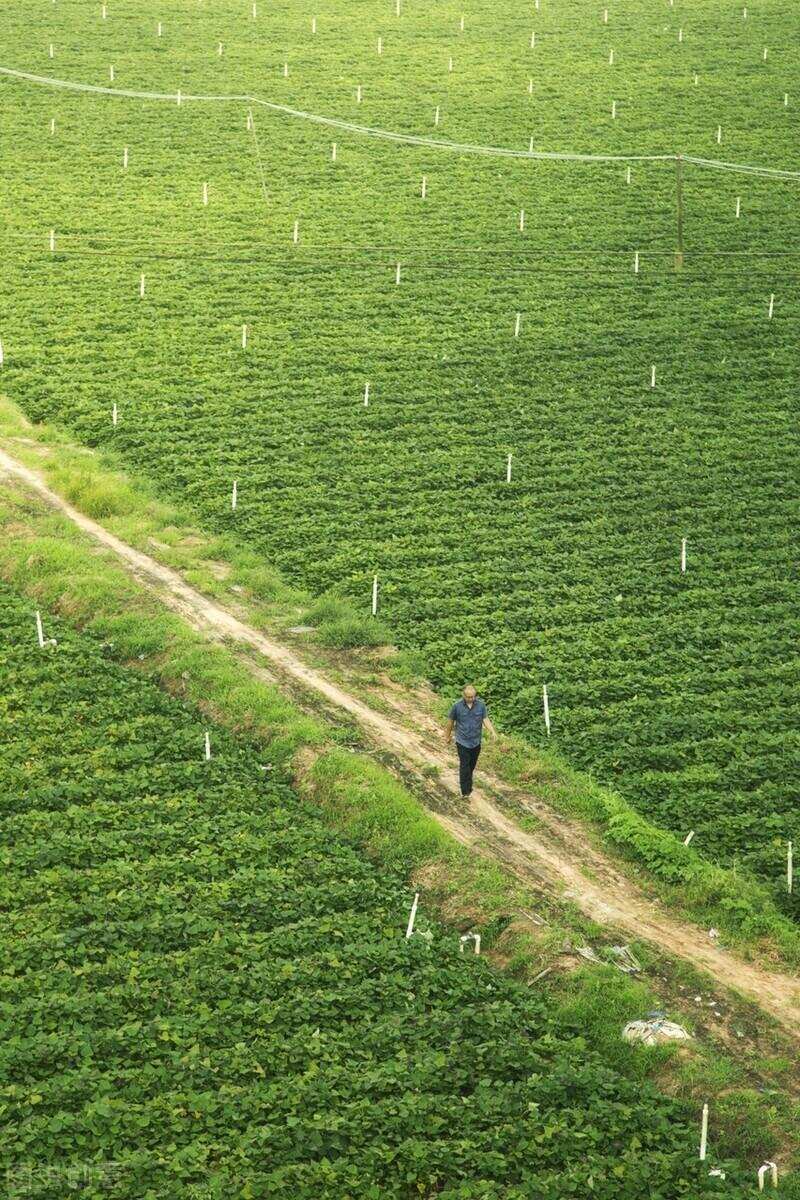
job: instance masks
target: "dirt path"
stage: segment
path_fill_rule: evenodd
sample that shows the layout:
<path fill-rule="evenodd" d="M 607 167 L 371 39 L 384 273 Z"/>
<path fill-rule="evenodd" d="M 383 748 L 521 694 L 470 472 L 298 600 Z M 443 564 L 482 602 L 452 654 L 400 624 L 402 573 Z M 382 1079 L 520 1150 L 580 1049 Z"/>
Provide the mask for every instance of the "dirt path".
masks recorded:
<path fill-rule="evenodd" d="M 484 792 L 475 791 L 466 813 L 452 807 L 446 814 L 430 807 L 431 815 L 462 843 L 499 858 L 517 874 L 541 886 L 543 880 L 561 886 L 561 894 L 570 898 L 593 920 L 622 929 L 628 936 L 653 943 L 756 1002 L 796 1038 L 800 1039 L 800 980 L 743 961 L 716 946 L 705 932 L 668 914 L 650 900 L 591 843 L 580 825 L 556 814 L 535 797 L 508 787 L 491 775 L 486 781 L 496 794 L 512 797 L 536 815 L 542 826 L 536 834 L 521 830 Z M 293 650 L 264 635 L 188 585 L 178 573 L 129 546 L 53 492 L 38 474 L 0 450 L 0 473 L 21 481 L 96 541 L 113 552 L 132 574 L 196 629 L 212 639 L 224 639 L 257 652 L 253 673 L 267 672 L 295 689 L 299 686 L 352 716 L 375 747 L 393 754 L 401 766 L 415 773 L 432 766 L 442 769 L 442 786 L 457 794 L 453 755 L 433 739 L 429 714 L 419 711 L 416 732 L 369 706 L 302 662 Z M 266 660 L 259 669 L 258 658 Z"/>

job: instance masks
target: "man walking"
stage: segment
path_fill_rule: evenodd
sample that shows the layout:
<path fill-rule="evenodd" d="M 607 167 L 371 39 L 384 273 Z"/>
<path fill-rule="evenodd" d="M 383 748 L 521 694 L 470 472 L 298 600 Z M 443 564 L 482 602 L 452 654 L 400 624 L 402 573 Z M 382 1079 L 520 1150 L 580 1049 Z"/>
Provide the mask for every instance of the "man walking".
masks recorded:
<path fill-rule="evenodd" d="M 488 716 L 486 704 L 477 694 L 475 687 L 471 684 L 464 687 L 461 699 L 453 705 L 448 715 L 448 720 L 445 731 L 445 741 L 449 745 L 455 727 L 455 738 L 459 761 L 460 787 L 462 798 L 468 798 L 472 790 L 474 769 L 480 753 L 481 747 L 482 726 L 485 724 L 492 736 L 496 736 L 496 732 Z"/>

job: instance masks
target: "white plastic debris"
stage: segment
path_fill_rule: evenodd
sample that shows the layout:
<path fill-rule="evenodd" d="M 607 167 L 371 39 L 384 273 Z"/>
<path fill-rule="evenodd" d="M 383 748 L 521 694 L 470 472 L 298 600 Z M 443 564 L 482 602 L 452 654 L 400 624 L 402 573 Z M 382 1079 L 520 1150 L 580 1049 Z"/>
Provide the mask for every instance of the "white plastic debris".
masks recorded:
<path fill-rule="evenodd" d="M 627 973 L 639 973 L 643 970 L 641 964 L 631 951 L 627 944 L 622 946 L 611 946 L 610 951 L 618 961 L 614 964 Z"/>
<path fill-rule="evenodd" d="M 460 937 L 460 949 L 462 953 L 467 945 L 471 940 L 474 944 L 474 952 L 476 955 L 480 955 L 481 943 L 481 937 L 480 933 L 470 932 Z"/>
<path fill-rule="evenodd" d="M 691 1040 L 691 1036 L 683 1027 L 673 1022 L 658 1017 L 632 1021 L 625 1026 L 622 1033 L 623 1039 L 630 1042 L 640 1042 L 652 1046 L 671 1041 Z"/>

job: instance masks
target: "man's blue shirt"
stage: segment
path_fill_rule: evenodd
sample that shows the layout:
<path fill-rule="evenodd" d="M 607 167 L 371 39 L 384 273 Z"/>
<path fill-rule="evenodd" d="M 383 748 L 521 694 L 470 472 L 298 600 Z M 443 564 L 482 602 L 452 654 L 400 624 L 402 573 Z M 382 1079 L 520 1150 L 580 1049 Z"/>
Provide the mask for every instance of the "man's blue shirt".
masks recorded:
<path fill-rule="evenodd" d="M 452 707 L 448 715 L 450 720 L 455 721 L 455 739 L 457 743 L 467 748 L 474 748 L 481 744 L 482 725 L 487 713 L 487 708 L 481 697 L 476 697 L 471 708 L 463 698 L 457 701 Z"/>

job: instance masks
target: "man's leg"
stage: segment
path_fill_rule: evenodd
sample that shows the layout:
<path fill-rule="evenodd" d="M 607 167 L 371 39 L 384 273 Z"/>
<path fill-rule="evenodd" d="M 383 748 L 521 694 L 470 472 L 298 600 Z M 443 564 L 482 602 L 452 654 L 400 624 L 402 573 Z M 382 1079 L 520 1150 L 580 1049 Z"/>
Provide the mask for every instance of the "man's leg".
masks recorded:
<path fill-rule="evenodd" d="M 462 797 L 468 796 L 471 790 L 472 784 L 471 749 L 462 745 L 457 742 L 456 744 L 459 760 L 459 773 L 460 789 Z"/>
<path fill-rule="evenodd" d="M 470 796 L 473 786 L 473 773 L 480 751 L 480 745 L 476 747 L 465 747 L 456 742 L 459 758 L 459 766 L 460 788 L 462 797 Z"/>
<path fill-rule="evenodd" d="M 469 778 L 469 792 L 472 792 L 473 780 L 473 773 L 479 757 L 481 749 L 481 744 L 471 749 L 470 753 Z"/>

